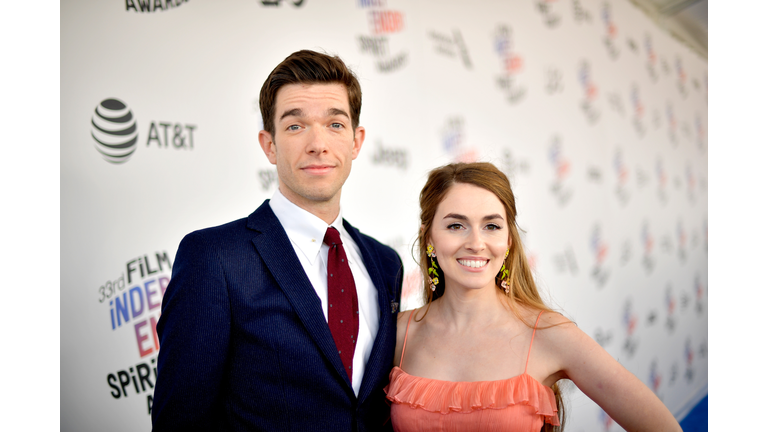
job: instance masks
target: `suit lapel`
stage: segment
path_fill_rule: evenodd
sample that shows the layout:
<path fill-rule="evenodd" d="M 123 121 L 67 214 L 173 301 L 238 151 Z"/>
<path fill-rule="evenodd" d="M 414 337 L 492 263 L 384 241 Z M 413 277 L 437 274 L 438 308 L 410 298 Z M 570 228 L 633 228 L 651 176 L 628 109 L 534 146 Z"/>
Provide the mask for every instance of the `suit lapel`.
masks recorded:
<path fill-rule="evenodd" d="M 358 399 L 361 403 L 371 392 L 375 387 L 378 373 L 374 372 L 391 366 L 393 355 L 392 349 L 387 348 L 388 327 L 393 326 L 390 299 L 378 265 L 378 259 L 372 252 L 357 229 L 353 227 L 345 220 L 343 225 L 358 246 L 368 273 L 378 293 L 379 315 L 379 328 L 365 369 L 365 373 L 358 394 Z"/>
<path fill-rule="evenodd" d="M 349 383 L 348 377 L 345 371 L 329 328 L 324 316 L 321 302 L 305 273 L 300 263 L 285 231 L 266 201 L 248 217 L 248 227 L 257 232 L 253 242 L 260 256 L 275 279 L 279 288 L 283 291 L 308 332 L 321 351 L 334 367 L 339 375 Z"/>

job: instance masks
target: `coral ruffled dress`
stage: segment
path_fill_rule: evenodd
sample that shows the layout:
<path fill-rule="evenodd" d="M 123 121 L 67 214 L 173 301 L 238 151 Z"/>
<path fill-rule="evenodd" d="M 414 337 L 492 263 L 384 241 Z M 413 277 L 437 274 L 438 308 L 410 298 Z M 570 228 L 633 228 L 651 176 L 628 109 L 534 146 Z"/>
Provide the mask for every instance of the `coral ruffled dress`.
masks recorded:
<path fill-rule="evenodd" d="M 455 382 L 437 380 L 412 376 L 401 369 L 406 347 L 408 330 L 413 311 L 407 325 L 400 365 L 393 368 L 390 374 L 390 383 L 384 390 L 391 403 L 391 420 L 395 432 L 498 431 L 538 432 L 545 421 L 553 425 L 559 425 L 555 396 L 551 388 L 546 387 L 527 374 L 527 360 L 524 374 L 507 379 L 495 381 Z M 528 354 L 529 358 L 540 313 L 535 325 Z"/>

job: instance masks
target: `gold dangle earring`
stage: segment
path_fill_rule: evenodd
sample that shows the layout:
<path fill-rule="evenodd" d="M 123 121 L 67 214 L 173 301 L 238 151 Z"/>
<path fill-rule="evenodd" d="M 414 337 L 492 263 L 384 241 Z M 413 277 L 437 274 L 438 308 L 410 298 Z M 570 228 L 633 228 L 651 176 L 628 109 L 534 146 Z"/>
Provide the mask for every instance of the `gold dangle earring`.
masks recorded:
<path fill-rule="evenodd" d="M 509 270 L 505 268 L 505 263 L 507 258 L 509 254 L 509 249 L 507 249 L 505 254 L 504 261 L 502 267 L 500 271 L 501 275 L 501 286 L 504 290 L 506 294 L 509 294 L 510 287 L 510 283 L 508 278 L 509 276 Z"/>
<path fill-rule="evenodd" d="M 436 257 L 435 251 L 432 245 L 428 244 L 426 253 L 430 258 L 431 266 L 428 270 L 428 275 L 433 276 L 430 280 L 430 287 L 433 292 L 435 291 L 437 285 L 439 284 L 439 280 L 437 271 L 438 267 L 436 262 L 434 258 Z"/>

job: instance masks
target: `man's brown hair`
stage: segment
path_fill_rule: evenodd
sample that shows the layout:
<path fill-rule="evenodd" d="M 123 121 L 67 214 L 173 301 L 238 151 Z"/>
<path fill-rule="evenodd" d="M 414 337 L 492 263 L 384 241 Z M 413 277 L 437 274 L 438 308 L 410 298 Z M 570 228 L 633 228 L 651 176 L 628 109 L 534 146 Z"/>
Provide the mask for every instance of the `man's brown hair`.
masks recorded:
<path fill-rule="evenodd" d="M 350 108 L 350 113 L 353 130 L 358 127 L 362 101 L 362 94 L 360 85 L 357 78 L 354 74 L 338 56 L 333 56 L 309 50 L 301 50 L 290 55 L 278 65 L 270 74 L 263 85 L 260 94 L 259 102 L 264 128 L 274 139 L 275 129 L 275 107 L 277 93 L 282 86 L 290 84 L 311 84 L 338 83 L 344 85 L 347 90 Z"/>

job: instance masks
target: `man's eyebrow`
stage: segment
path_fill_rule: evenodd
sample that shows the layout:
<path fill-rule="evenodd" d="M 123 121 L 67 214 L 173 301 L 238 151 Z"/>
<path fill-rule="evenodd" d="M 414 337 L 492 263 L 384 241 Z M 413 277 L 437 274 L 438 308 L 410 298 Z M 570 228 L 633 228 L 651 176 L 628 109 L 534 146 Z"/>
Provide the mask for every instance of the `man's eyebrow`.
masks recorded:
<path fill-rule="evenodd" d="M 330 108 L 327 112 L 328 117 L 329 116 L 333 116 L 340 115 L 345 117 L 349 119 L 349 116 L 347 112 L 341 109 L 335 108 Z"/>
<path fill-rule="evenodd" d="M 303 111 L 299 108 L 295 108 L 285 112 L 281 115 L 280 120 L 290 116 L 301 117 L 303 116 Z"/>

